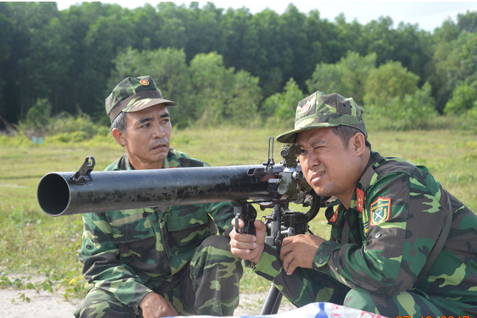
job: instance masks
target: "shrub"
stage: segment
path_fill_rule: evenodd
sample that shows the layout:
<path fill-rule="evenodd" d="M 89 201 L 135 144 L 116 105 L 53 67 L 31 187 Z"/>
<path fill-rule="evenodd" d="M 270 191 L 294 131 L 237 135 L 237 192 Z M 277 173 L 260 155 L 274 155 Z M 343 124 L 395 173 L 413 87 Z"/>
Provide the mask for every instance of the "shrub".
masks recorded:
<path fill-rule="evenodd" d="M 434 106 L 435 102 L 431 95 L 431 86 L 427 81 L 421 89 L 417 90 L 414 94 L 405 94 L 403 99 L 397 96 L 390 100 L 387 104 L 371 105 L 365 107 L 365 122 L 370 124 L 379 129 L 403 130 L 416 129 L 423 129 L 427 127 L 429 121 L 437 116 Z"/>
<path fill-rule="evenodd" d="M 453 93 L 452 97 L 446 104 L 444 109 L 444 113 L 449 114 L 456 114 L 465 115 L 470 109 L 475 108 L 474 104 L 477 99 L 477 94 L 476 90 L 475 85 L 469 85 L 465 82 L 456 88 Z"/>

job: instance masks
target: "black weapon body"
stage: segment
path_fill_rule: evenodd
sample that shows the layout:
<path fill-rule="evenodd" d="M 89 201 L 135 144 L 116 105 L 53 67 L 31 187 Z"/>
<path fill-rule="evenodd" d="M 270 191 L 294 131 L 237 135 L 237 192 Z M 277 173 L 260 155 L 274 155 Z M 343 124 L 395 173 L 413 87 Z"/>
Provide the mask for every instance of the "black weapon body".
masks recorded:
<path fill-rule="evenodd" d="M 171 206 L 217 202 L 253 199 L 270 200 L 271 196 L 268 190 L 268 180 L 272 178 L 278 178 L 278 174 L 282 172 L 283 166 L 275 165 L 272 171 L 268 172 L 261 165 L 246 165 L 242 166 L 233 166 L 190 168 L 147 170 L 89 172 L 82 178 L 83 182 L 78 182 L 74 172 L 54 172 L 46 174 L 40 181 L 37 192 L 39 205 L 45 213 L 52 216 L 69 215 L 83 213 L 142 208 L 154 206 Z"/>

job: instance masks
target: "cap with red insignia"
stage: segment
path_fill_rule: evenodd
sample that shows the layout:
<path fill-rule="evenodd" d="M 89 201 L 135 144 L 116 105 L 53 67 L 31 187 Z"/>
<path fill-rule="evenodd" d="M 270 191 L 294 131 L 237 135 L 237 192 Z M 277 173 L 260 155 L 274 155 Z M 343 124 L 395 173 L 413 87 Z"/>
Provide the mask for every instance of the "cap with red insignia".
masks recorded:
<path fill-rule="evenodd" d="M 113 90 L 110 95 L 106 98 L 105 103 L 106 112 L 112 122 L 118 116 L 120 112 L 134 112 L 153 106 L 164 103 L 167 106 L 176 106 L 179 104 L 173 101 L 164 99 L 161 92 L 157 87 L 153 79 L 149 76 L 142 76 L 140 77 L 129 77 L 121 81 Z"/>

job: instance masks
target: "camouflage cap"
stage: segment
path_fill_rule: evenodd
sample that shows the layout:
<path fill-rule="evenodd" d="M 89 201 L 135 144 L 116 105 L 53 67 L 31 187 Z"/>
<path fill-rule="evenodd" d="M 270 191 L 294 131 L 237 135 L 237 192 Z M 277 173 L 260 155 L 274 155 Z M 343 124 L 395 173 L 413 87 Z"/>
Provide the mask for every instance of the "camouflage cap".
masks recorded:
<path fill-rule="evenodd" d="M 366 127 L 363 118 L 364 109 L 356 104 L 353 98 L 346 98 L 336 93 L 327 95 L 321 92 L 317 91 L 299 102 L 297 107 L 295 121 L 295 129 L 281 134 L 276 138 L 278 142 L 288 143 L 292 143 L 296 142 L 296 137 L 299 132 L 319 128 L 335 127 L 341 125 L 350 126 L 359 129 L 367 137 Z"/>
<path fill-rule="evenodd" d="M 115 87 L 111 93 L 105 100 L 105 106 L 107 115 L 109 116 L 112 122 L 118 116 L 120 112 L 134 112 L 163 103 L 167 106 L 176 106 L 179 104 L 170 100 L 163 99 L 162 92 L 157 88 L 153 79 L 149 76 L 141 76 L 139 77 L 129 77 L 123 80 Z"/>

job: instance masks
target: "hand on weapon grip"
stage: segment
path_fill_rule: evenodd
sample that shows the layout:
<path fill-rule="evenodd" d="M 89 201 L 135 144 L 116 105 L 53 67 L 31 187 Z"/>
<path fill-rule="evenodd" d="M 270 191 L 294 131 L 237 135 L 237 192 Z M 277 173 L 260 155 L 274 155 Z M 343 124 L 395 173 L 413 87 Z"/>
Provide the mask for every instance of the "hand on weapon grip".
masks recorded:
<path fill-rule="evenodd" d="M 160 295 L 156 293 L 152 292 L 147 294 L 141 302 L 139 306 L 141 308 L 142 312 L 144 318 L 155 318 L 173 316 L 178 316 L 178 313 L 170 302 Z"/>
<path fill-rule="evenodd" d="M 293 236 L 283 239 L 282 245 L 280 253 L 280 257 L 283 262 L 283 268 L 288 275 L 292 275 L 297 267 L 308 268 L 312 268 L 314 257 L 321 244 L 325 241 L 323 238 L 310 234 L 302 234 Z"/>
<path fill-rule="evenodd" d="M 259 261 L 264 248 L 264 243 L 266 235 L 266 225 L 262 222 L 258 220 L 255 220 L 254 225 L 256 231 L 256 235 L 244 234 L 237 233 L 235 230 L 235 220 L 232 220 L 233 229 L 230 234 L 231 242 L 230 240 L 231 250 L 232 254 L 240 258 L 245 260 L 249 260 L 254 263 L 257 264 Z M 239 228 L 243 228 L 244 224 L 243 220 L 239 219 Z"/>

